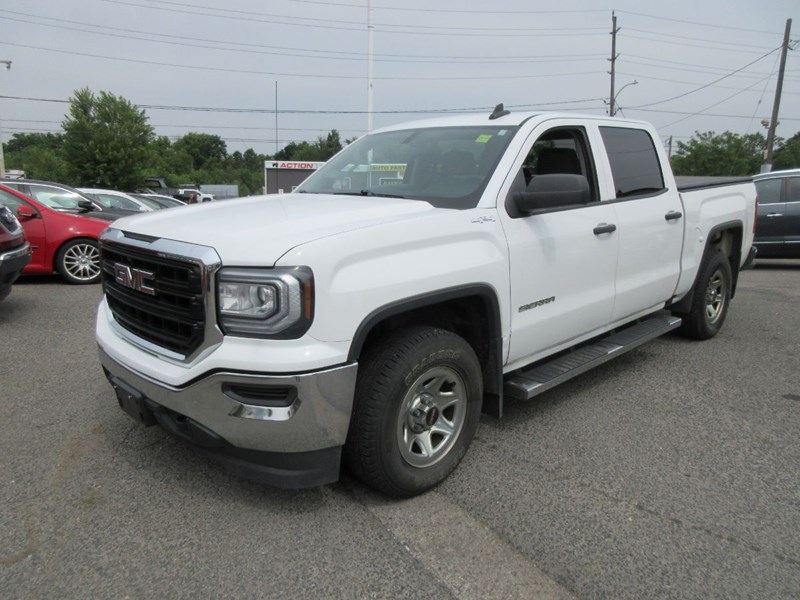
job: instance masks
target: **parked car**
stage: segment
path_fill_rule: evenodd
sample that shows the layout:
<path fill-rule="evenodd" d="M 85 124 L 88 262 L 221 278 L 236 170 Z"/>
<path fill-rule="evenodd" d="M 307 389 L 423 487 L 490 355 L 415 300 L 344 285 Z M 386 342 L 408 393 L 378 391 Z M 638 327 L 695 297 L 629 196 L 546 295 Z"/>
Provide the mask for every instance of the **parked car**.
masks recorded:
<path fill-rule="evenodd" d="M 200 185 L 189 183 L 182 184 L 177 188 L 168 187 L 164 179 L 156 177 L 150 177 L 145 180 L 145 187 L 146 193 L 156 193 L 166 195 L 180 200 L 187 204 L 190 204 L 215 200 L 214 196 L 200 191 Z"/>
<path fill-rule="evenodd" d="M 105 208 L 129 210 L 136 212 L 150 212 L 154 210 L 160 210 L 160 206 L 147 203 L 127 193 L 107 189 L 91 188 L 86 188 L 82 187 L 77 190 L 100 204 Z"/>
<path fill-rule="evenodd" d="M 760 174 L 753 177 L 758 193 L 759 205 L 754 244 L 758 250 L 757 258 L 800 258 L 800 169 L 793 169 Z"/>
<path fill-rule="evenodd" d="M 73 214 L 57 210 L 6 185 L 0 184 L 0 203 L 16 214 L 21 224 L 32 250 L 31 261 L 22 271 L 27 274 L 47 274 L 57 271 L 66 282 L 73 284 L 87 284 L 100 282 L 101 266 L 97 240 L 101 232 L 109 225 L 108 221 L 88 216 Z M 86 213 L 92 215 L 98 213 Z"/>
<path fill-rule="evenodd" d="M 172 208 L 186 205 L 187 204 L 175 198 L 158 194 L 130 193 L 130 195 L 141 200 L 146 203 L 152 203 L 157 205 L 161 208 Z"/>
<path fill-rule="evenodd" d="M 10 294 L 13 282 L 18 278 L 24 267 L 31 261 L 30 246 L 25 238 L 23 229 L 15 215 L 5 205 L 0 205 L 0 301 Z"/>
<path fill-rule="evenodd" d="M 54 210 L 74 214 L 85 214 L 92 213 L 91 217 L 112 221 L 122 217 L 137 214 L 137 211 L 102 206 L 99 202 L 88 197 L 76 189 L 64 184 L 53 182 L 28 179 L 0 179 L 0 184 L 10 187 Z"/>

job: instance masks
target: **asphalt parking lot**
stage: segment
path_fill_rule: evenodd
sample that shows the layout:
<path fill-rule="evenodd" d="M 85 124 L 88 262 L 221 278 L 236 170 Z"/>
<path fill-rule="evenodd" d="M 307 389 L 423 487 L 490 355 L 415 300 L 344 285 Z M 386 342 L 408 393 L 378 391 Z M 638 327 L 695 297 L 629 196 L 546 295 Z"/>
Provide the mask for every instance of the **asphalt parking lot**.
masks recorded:
<path fill-rule="evenodd" d="M 757 261 L 755 269 L 741 274 L 739 289 L 721 334 L 706 343 L 691 342 L 674 335 L 661 338 L 528 403 L 509 403 L 502 421 L 483 416 L 477 437 L 460 468 L 435 491 L 403 503 L 380 498 L 346 476 L 336 485 L 298 492 L 279 491 L 236 479 L 155 428 L 144 429 L 121 412 L 100 370 L 93 338 L 93 319 L 101 288 L 66 286 L 54 277 L 24 279 L 0 305 L 0 385 L 3 413 L 0 423 L 0 598 L 535 598 L 799 598 L 800 589 L 800 261 Z"/>

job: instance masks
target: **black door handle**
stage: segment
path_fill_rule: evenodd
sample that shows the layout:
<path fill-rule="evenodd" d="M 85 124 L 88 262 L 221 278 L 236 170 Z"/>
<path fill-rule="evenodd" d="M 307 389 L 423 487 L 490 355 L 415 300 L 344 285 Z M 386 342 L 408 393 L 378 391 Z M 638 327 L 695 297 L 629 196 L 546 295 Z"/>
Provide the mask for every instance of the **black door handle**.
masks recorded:
<path fill-rule="evenodd" d="M 676 220 L 681 218 L 682 217 L 682 213 L 678 211 L 670 211 L 665 215 L 665 219 L 668 221 Z"/>
<path fill-rule="evenodd" d="M 601 223 L 592 230 L 595 235 L 599 235 L 616 231 L 616 225 L 612 224 Z"/>

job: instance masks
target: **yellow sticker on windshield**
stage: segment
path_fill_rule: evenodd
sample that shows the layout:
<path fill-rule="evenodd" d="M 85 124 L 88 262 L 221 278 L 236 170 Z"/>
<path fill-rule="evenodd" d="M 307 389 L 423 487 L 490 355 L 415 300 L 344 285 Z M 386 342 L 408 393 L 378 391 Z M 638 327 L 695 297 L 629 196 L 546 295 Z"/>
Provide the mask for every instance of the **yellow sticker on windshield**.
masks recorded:
<path fill-rule="evenodd" d="M 482 134 L 477 137 L 475 141 L 477 143 L 486 143 L 491 139 L 492 135 L 488 134 Z"/>

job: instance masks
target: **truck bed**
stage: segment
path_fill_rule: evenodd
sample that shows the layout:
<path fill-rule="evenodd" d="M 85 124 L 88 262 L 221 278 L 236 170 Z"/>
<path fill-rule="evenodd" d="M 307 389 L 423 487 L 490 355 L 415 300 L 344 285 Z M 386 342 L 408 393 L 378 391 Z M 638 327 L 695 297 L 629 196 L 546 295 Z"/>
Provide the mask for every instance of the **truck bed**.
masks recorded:
<path fill-rule="evenodd" d="M 740 176 L 736 177 L 726 176 L 676 176 L 675 179 L 677 187 L 679 191 L 684 191 L 744 183 L 752 181 L 752 177 L 744 177 Z"/>

